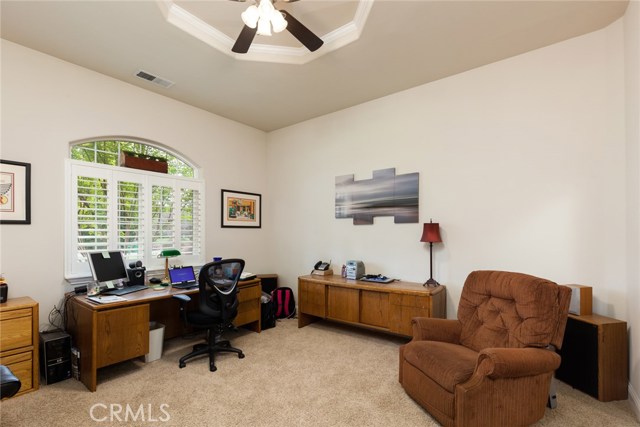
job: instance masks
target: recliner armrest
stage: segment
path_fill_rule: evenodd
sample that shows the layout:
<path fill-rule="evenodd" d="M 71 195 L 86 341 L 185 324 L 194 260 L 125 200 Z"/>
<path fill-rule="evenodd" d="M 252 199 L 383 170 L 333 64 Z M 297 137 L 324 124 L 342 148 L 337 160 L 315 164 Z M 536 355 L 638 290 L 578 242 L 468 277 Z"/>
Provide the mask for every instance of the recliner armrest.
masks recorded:
<path fill-rule="evenodd" d="M 552 351 L 540 348 L 489 348 L 481 351 L 479 355 L 475 373 L 492 378 L 512 378 L 537 375 L 554 371 L 560 366 L 561 359 L 559 355 Z"/>
<path fill-rule="evenodd" d="M 437 341 L 453 343 L 459 343 L 461 331 L 461 325 L 459 321 L 454 319 L 445 319 L 421 317 L 416 317 L 412 319 L 413 336 L 413 340 L 418 341 Z"/>

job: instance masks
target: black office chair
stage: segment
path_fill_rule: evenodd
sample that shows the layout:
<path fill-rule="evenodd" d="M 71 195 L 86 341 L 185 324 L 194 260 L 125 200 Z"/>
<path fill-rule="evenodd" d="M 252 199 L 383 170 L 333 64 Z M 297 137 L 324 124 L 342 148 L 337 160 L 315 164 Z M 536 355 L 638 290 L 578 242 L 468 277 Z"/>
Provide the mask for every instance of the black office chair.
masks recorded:
<path fill-rule="evenodd" d="M 4 365 L 0 365 L 0 399 L 11 397 L 17 393 L 21 387 L 21 382 L 13 373 L 8 367 Z"/>
<path fill-rule="evenodd" d="M 237 353 L 239 358 L 244 358 L 243 352 L 239 349 L 232 347 L 229 341 L 222 339 L 223 332 L 228 329 L 234 329 L 232 322 L 236 316 L 238 311 L 237 283 L 244 268 L 244 259 L 227 259 L 220 261 L 209 263 L 202 267 L 199 274 L 199 299 L 197 311 L 187 311 L 187 305 L 191 298 L 186 295 L 173 295 L 180 300 L 180 309 L 181 315 L 186 324 L 198 328 L 207 329 L 207 343 L 194 345 L 192 352 L 182 357 L 179 361 L 179 367 L 184 368 L 188 360 L 205 354 L 209 354 L 209 368 L 211 372 L 216 371 L 215 352 L 232 352 Z"/>

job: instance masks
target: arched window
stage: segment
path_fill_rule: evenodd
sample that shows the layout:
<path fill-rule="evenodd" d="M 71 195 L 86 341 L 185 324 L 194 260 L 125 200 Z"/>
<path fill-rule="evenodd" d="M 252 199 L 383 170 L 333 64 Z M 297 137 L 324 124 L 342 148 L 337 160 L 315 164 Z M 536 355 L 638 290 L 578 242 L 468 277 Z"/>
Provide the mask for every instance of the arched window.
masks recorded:
<path fill-rule="evenodd" d="M 77 160 L 85 161 L 93 163 L 125 167 L 125 159 L 131 157 L 136 157 L 156 159 L 166 161 L 168 168 L 167 174 L 188 177 L 194 177 L 194 168 L 189 163 L 164 149 L 148 144 L 140 142 L 115 139 L 109 139 L 75 143 L 71 147 L 71 158 Z"/>
<path fill-rule="evenodd" d="M 157 256 L 164 249 L 178 249 L 182 254 L 173 261 L 185 265 L 196 265 L 204 263 L 204 182 L 198 178 L 198 170 L 177 154 L 160 147 L 134 140 L 116 139 L 95 139 L 70 144 L 70 152 L 68 180 L 69 197 L 66 239 L 67 244 L 65 273 L 66 279 L 83 278 L 91 275 L 86 256 L 87 252 L 122 250 L 128 263 L 140 260 L 149 269 L 161 269 L 164 261 Z"/>

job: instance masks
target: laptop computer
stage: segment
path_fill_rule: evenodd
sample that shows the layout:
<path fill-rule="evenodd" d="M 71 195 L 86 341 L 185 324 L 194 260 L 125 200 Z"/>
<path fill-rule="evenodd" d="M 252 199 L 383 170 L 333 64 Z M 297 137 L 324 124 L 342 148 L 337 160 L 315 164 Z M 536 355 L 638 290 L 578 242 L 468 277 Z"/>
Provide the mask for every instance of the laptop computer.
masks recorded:
<path fill-rule="evenodd" d="M 169 277 L 171 282 L 171 286 L 178 289 L 185 289 L 199 286 L 196 279 L 194 270 L 192 266 L 187 266 L 185 267 L 174 268 L 169 270 Z"/>

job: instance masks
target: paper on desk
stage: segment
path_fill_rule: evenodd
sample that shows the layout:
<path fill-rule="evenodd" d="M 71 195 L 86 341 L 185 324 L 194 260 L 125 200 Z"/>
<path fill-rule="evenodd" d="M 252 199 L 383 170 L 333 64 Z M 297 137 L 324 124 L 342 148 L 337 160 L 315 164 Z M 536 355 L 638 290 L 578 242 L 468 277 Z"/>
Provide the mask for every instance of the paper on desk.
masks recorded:
<path fill-rule="evenodd" d="M 107 303 L 109 303 L 127 301 L 125 298 L 115 295 L 104 295 L 106 296 L 88 297 L 88 299 L 94 302 L 102 304 Z"/>

